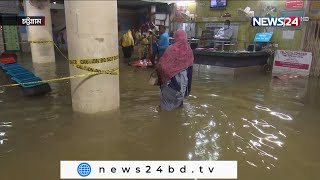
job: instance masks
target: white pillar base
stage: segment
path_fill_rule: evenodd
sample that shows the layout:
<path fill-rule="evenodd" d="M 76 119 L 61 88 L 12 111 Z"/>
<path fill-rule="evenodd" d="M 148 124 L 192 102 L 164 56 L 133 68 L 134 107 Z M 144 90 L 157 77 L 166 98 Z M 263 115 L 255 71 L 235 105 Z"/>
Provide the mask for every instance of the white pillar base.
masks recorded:
<path fill-rule="evenodd" d="M 48 0 L 47 1 L 46 5 L 41 9 L 39 9 L 31 4 L 29 0 L 25 0 L 24 3 L 25 10 L 26 14 L 26 16 L 45 16 L 45 26 L 29 26 L 27 27 L 28 37 L 28 41 L 53 41 L 52 30 L 51 14 L 50 9 L 50 4 Z M 46 63 L 55 62 L 55 56 L 53 43 L 31 43 L 32 62 L 36 63 Z"/>
<path fill-rule="evenodd" d="M 87 59 L 109 57 L 114 56 L 119 54 L 118 47 L 118 36 L 117 13 L 117 1 L 65 1 L 65 10 L 67 29 L 68 55 L 70 60 L 81 59 Z M 108 111 L 116 109 L 120 106 L 119 81 L 119 75 L 113 75 L 102 74 L 85 78 L 71 79 L 71 87 L 72 103 L 74 111 L 91 114 L 95 113 Z M 106 70 L 119 67 L 119 60 L 115 61 L 95 64 L 88 64 L 88 66 L 102 70 Z M 70 65 L 70 75 L 85 74 L 90 72 L 82 70 Z"/>

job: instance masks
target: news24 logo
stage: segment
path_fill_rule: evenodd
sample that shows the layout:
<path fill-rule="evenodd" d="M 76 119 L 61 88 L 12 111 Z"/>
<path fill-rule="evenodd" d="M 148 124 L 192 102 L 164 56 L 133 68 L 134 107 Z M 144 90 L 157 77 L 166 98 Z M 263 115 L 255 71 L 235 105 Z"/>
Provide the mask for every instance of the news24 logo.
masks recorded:
<path fill-rule="evenodd" d="M 305 21 L 309 21 L 309 18 L 307 17 L 291 16 L 287 16 L 285 17 L 252 17 L 251 21 L 251 25 L 255 27 L 297 27 L 301 26 L 301 22 Z"/>

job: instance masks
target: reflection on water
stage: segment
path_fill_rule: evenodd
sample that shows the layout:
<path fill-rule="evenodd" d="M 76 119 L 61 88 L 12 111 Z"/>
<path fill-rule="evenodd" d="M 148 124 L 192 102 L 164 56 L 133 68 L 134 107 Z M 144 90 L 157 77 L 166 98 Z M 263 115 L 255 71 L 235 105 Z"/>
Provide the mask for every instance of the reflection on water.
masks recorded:
<path fill-rule="evenodd" d="M 319 124 L 319 87 L 315 80 L 295 82 L 274 80 L 264 75 L 250 75 L 246 77 L 232 77 L 207 74 L 194 74 L 192 93 L 182 108 L 173 112 L 158 111 L 159 97 L 157 87 L 148 86 L 147 82 L 151 70 L 128 67 L 121 64 L 121 108 L 117 111 L 92 115 L 72 114 L 69 81 L 55 82 L 51 83 L 53 91 L 44 97 L 24 98 L 20 96 L 18 88 L 12 88 L 0 89 L 0 169 L 1 179 L 18 179 L 33 180 L 36 176 L 40 179 L 52 180 L 59 178 L 59 160 L 66 160 L 237 160 L 239 168 L 239 180 L 259 180 L 282 179 L 287 180 L 318 179 L 317 171 L 320 167 L 320 159 L 318 155 L 320 144 L 317 138 L 320 134 L 318 130 Z M 33 66 L 25 61 L 21 61 L 24 66 L 33 70 L 41 77 L 45 79 L 64 76 L 68 75 L 68 65 L 62 61 L 52 64 Z M 1 74 L 1 82 L 7 82 L 6 78 Z M 36 168 L 42 168 L 41 172 L 37 172 Z M 18 174 L 13 169 L 20 170 Z"/>

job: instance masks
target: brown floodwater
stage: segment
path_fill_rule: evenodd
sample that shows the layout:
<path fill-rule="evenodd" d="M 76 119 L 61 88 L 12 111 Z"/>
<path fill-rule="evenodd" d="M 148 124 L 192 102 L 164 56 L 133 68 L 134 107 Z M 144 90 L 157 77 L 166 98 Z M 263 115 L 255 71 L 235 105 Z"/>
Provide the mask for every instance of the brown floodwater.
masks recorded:
<path fill-rule="evenodd" d="M 62 81 L 50 83 L 53 91 L 45 96 L 29 98 L 21 97 L 17 87 L 0 89 L 0 180 L 57 180 L 60 176 L 60 160 L 238 160 L 238 180 L 314 180 L 319 179 L 318 171 L 320 167 L 320 130 L 320 91 L 319 80 L 312 79 L 308 81 L 303 79 L 287 81 L 273 80 L 270 75 L 262 74 L 251 74 L 243 76 L 234 77 L 200 73 L 195 73 L 191 95 L 182 108 L 172 112 L 158 112 L 159 98 L 158 88 L 149 86 L 147 82 L 151 69 L 143 69 L 130 67 L 121 62 L 120 72 L 121 100 L 121 108 L 111 112 L 88 115 L 73 113 L 70 94 L 70 81 Z M 20 61 L 24 66 L 34 71 L 44 79 L 69 76 L 68 64 L 57 55 L 57 64 L 40 65 L 33 67 L 30 61 L 30 55 L 23 55 Z M 7 79 L 1 74 L 1 84 L 8 83 Z"/>

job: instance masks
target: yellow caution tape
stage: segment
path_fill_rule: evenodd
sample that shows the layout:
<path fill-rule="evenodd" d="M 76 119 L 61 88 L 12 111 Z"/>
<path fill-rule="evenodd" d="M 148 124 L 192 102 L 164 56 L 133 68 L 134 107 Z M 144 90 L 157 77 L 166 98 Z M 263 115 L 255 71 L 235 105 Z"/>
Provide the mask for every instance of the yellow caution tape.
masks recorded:
<path fill-rule="evenodd" d="M 71 65 L 82 64 L 95 64 L 102 63 L 111 62 L 119 59 L 119 56 L 117 55 L 114 56 L 102 58 L 85 59 L 69 60 L 69 62 Z"/>
<path fill-rule="evenodd" d="M 112 57 L 101 58 L 83 59 L 69 60 L 63 53 L 55 43 L 54 44 L 54 45 L 64 58 L 69 61 L 70 64 L 79 69 L 84 70 L 89 72 L 93 72 L 97 73 L 113 75 L 119 75 L 119 68 L 115 68 L 108 70 L 102 70 L 92 67 L 83 64 L 92 64 L 108 62 L 114 61 L 119 59 L 119 55 L 111 56 Z"/>
<path fill-rule="evenodd" d="M 87 71 L 92 72 L 103 74 L 118 75 L 119 73 L 119 68 L 115 68 L 108 70 L 102 70 L 88 66 L 80 65 L 75 65 L 76 68 Z"/>
<path fill-rule="evenodd" d="M 114 61 L 119 59 L 119 55 L 111 56 L 112 57 L 101 58 L 83 59 L 69 60 L 62 52 L 54 42 L 54 45 L 65 59 L 69 61 L 70 64 L 79 69 L 84 70 L 89 72 L 91 73 L 76 75 L 59 78 L 57 78 L 46 80 L 38 81 L 23 83 L 19 83 L 4 85 L 0 85 L 0 88 L 5 87 L 11 87 L 16 86 L 29 84 L 44 83 L 59 81 L 77 78 L 81 78 L 90 76 L 94 75 L 103 74 L 115 75 L 119 75 L 119 68 L 115 68 L 107 70 L 102 70 L 92 67 L 83 64 L 93 64 L 109 62 Z M 49 43 L 54 41 L 28 41 L 31 43 Z"/>

